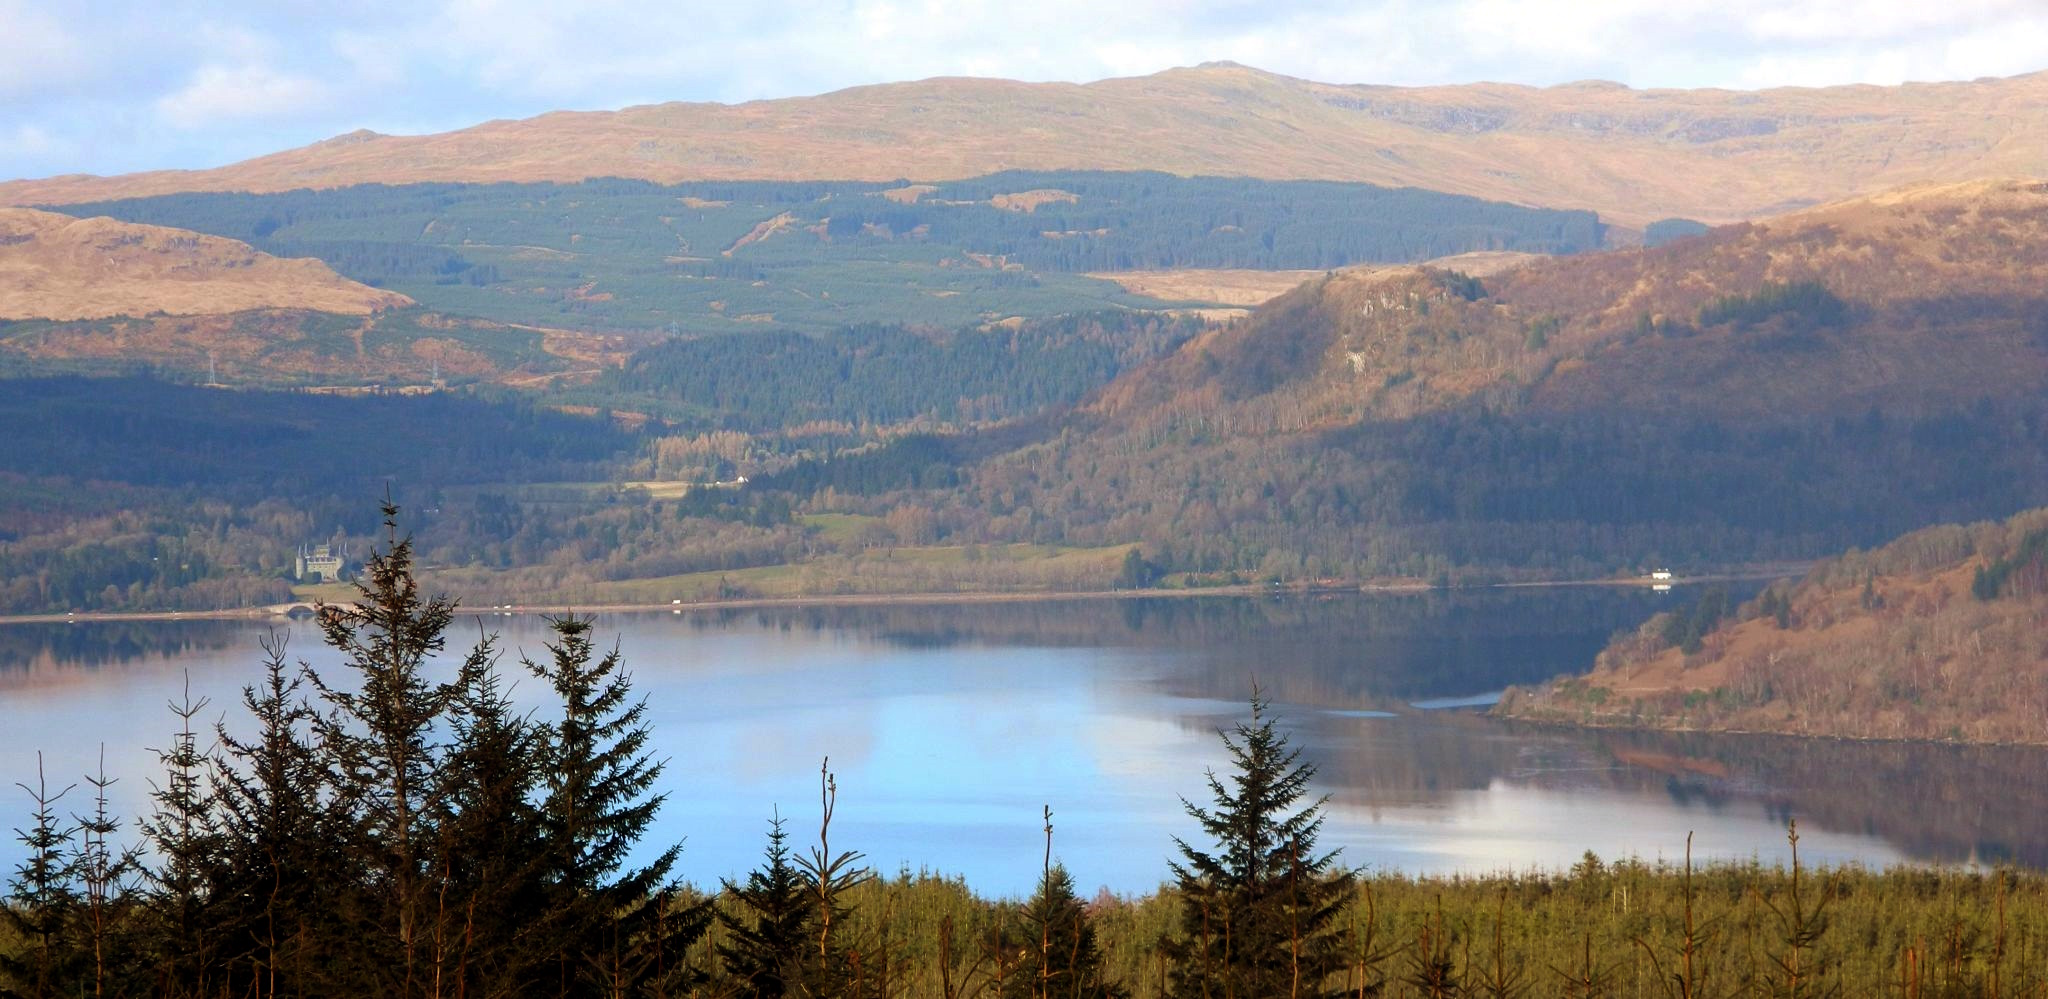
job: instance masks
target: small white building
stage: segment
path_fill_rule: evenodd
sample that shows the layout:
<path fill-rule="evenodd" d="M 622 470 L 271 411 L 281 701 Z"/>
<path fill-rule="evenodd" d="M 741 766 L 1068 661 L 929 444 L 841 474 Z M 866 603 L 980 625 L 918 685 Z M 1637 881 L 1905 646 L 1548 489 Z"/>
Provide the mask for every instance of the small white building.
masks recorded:
<path fill-rule="evenodd" d="M 1650 574 L 1650 579 L 1654 582 L 1667 582 L 1674 578 L 1671 570 L 1667 569 L 1653 570 Z"/>

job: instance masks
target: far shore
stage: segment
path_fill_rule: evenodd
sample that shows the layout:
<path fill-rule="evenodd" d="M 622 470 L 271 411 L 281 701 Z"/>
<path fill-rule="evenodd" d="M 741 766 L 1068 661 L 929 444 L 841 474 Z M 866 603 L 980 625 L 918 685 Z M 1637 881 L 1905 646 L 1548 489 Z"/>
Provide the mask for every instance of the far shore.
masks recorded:
<path fill-rule="evenodd" d="M 1860 735 L 1837 732 L 1798 732 L 1767 728 L 1660 725 L 1651 718 L 1636 719 L 1602 716 L 1568 718 L 1560 714 L 1501 712 L 1496 709 L 1488 712 L 1490 716 L 1499 720 L 1533 727 L 1577 731 L 1590 730 L 1752 738 L 1765 737 L 1793 740 L 1822 741 L 1869 745 L 1895 745 L 2037 749 L 2048 748 L 2048 738 L 2036 741 L 2014 740 L 1982 740 L 1922 737 Z"/>
<path fill-rule="evenodd" d="M 1210 587 L 1053 591 L 977 592 L 911 592 L 863 594 L 830 594 L 657 602 L 583 603 L 549 601 L 479 606 L 457 604 L 465 612 L 501 612 L 519 614 L 622 613 L 829 606 L 888 606 L 1015 603 L 1110 599 L 1228 597 L 1271 595 L 1393 594 L 1426 592 L 1440 588 L 1421 581 L 1401 579 L 1358 582 L 1223 585 Z M 178 611 L 95 612 L 0 615 L 0 625 L 79 622 L 151 622 L 197 620 L 265 620 L 313 610 L 313 600 L 238 608 Z M 1516 581 L 1455 586 L 1450 590 L 1681 586 L 1774 579 L 1804 574 L 1807 562 L 1653 581 L 1643 577 L 1610 577 L 1597 579 Z"/>

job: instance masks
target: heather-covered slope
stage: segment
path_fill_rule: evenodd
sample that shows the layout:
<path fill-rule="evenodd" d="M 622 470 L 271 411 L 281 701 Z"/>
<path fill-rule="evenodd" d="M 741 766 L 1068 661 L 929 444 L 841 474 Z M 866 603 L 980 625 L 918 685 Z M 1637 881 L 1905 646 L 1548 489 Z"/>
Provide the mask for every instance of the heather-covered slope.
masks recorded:
<path fill-rule="evenodd" d="M 1869 553 L 1851 553 L 1822 563 L 1797 582 L 1779 583 L 1755 600 L 1732 610 L 1709 599 L 1656 617 L 1634 633 L 1618 636 L 1584 676 L 1562 678 L 1538 689 L 1512 691 L 1497 710 L 1505 716 L 1591 725 L 1763 732 L 1857 738 L 2048 744 L 2048 584 L 2048 510 L 2034 510 L 2006 521 L 1924 529 Z"/>
<path fill-rule="evenodd" d="M 1866 199 L 1641 250 L 1540 261 L 1482 280 L 1438 269 L 1338 274 L 1312 282 L 1110 384 L 1055 433 L 1002 453 L 955 448 L 970 473 L 958 491 L 890 493 L 886 474 L 856 483 L 857 464 L 834 471 L 841 493 L 858 484 L 881 505 L 925 504 L 959 533 L 1096 545 L 1141 542 L 1167 572 L 1253 571 L 1278 577 L 1398 575 L 1444 578 L 1469 570 L 1552 576 L 1596 574 L 1666 562 L 1701 565 L 1816 557 L 1935 523 L 2001 516 L 2048 501 L 2048 327 L 2040 292 L 2048 273 L 2048 187 L 2001 181 Z"/>
<path fill-rule="evenodd" d="M 157 226 L 125 223 L 108 218 L 79 219 L 44 211 L 0 208 L 0 319 L 89 320 L 116 316 L 177 315 L 219 315 L 255 309 L 298 309 L 355 316 L 413 303 L 405 296 L 349 281 L 315 259 L 278 259 L 231 239 Z"/>
<path fill-rule="evenodd" d="M 1595 209 L 1614 221 L 1639 226 L 1671 215 L 1730 222 L 1916 182 L 2048 173 L 2048 75 L 1948 83 L 1734 91 L 1637 90 L 1598 81 L 1542 88 L 1487 83 L 1417 88 L 1316 83 L 1231 64 L 1209 64 L 1142 77 L 1076 84 L 947 78 L 855 88 L 822 95 L 733 105 L 668 103 L 604 112 L 560 112 L 421 137 L 355 133 L 213 170 L 155 172 L 118 177 L 65 176 L 0 185 L 0 204 L 66 203 L 187 191 L 273 191 L 370 183 L 536 181 L 615 176 L 660 180 L 952 180 L 1008 169 L 1156 169 L 1181 174 L 1348 180 L 1413 186 L 1535 205 Z"/>
<path fill-rule="evenodd" d="M 621 352 L 615 338 L 550 331 L 435 315 L 416 308 L 408 296 L 346 279 L 318 259 L 271 256 L 237 240 L 169 227 L 0 207 L 0 373 L 129 373 L 146 369 L 243 385 L 368 382 L 414 384 L 543 376 L 572 367 L 593 371 Z"/>

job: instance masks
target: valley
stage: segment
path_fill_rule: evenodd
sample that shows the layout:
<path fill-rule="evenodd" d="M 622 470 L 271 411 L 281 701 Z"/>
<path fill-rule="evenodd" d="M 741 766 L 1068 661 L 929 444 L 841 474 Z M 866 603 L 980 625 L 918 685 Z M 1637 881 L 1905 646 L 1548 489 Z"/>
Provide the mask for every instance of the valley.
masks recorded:
<path fill-rule="evenodd" d="M 1611 4 L 909 5 L 854 0 L 836 5 L 447 4 L 0 11 L 0 521 L 0 758 L 16 834 L 0 848 L 0 995 L 979 999 L 1261 997 L 2048 996 L 2048 70 L 2048 15 L 2008 3 L 1924 10 L 1857 0 L 1785 11 Z"/>
<path fill-rule="evenodd" d="M 1129 308 L 940 328 L 917 323 L 682 335 L 563 333 L 396 308 L 368 320 L 388 333 L 356 342 L 362 320 L 281 317 L 261 349 L 277 365 L 320 371 L 293 351 L 338 357 L 332 371 L 466 380 L 487 407 L 554 409 L 609 445 L 578 460 L 600 480 L 673 483 L 654 493 L 489 481 L 428 469 L 394 481 L 400 500 L 438 511 L 419 530 L 433 558 L 499 598 L 544 603 L 666 578 L 690 594 L 849 590 L 891 592 L 1109 588 L 1133 549 L 1144 585 L 1405 581 L 1431 584 L 1611 577 L 1674 561 L 1706 571 L 1823 556 L 1937 522 L 2009 515 L 2048 493 L 2038 461 L 2048 361 L 2037 296 L 2048 192 L 2030 181 L 1914 187 L 1640 248 L 1544 257 L 1493 251 L 1415 266 L 1370 264 L 1327 270 L 1232 321 Z M 139 425 L 112 423 L 89 449 L 111 462 L 6 466 L 52 489 L 83 478 L 132 483 L 160 503 L 188 503 L 142 476 Z M 343 193 L 341 203 L 238 200 L 212 224 L 275 245 L 329 211 L 339 221 L 386 195 Z M 5 344 L 37 343 L 18 374 L 40 378 L 75 340 L 127 343 L 173 319 L 12 326 Z M 1022 547 L 1115 553 L 1058 573 L 909 553 Z M 17 544 L 56 546 L 75 516 L 15 507 Z M 409 259 L 395 250 L 338 240 L 326 250 L 344 268 Z M 1227 234 L 1178 244 L 1175 260 L 1233 262 Z M 139 610 L 147 605 L 95 598 L 11 605 L 8 610 Z M 346 479 L 312 479 L 293 503 L 343 503 Z M 204 202 L 162 201 L 115 208 L 175 222 Z M 433 288 L 490 289 L 360 273 L 430 302 Z M 1316 244 L 1277 239 L 1255 262 L 1279 265 Z M 777 247 L 778 235 L 719 258 L 737 266 Z M 1090 187 L 1073 200 L 1039 201 L 1034 212 L 1087 209 Z M 209 346 L 209 371 L 234 361 L 222 331 Z M 365 407 L 327 430 L 350 440 Z M 454 236 L 427 256 L 475 253 Z M 241 391 L 292 385 L 258 376 Z M 267 571 L 233 559 L 218 572 Z"/>

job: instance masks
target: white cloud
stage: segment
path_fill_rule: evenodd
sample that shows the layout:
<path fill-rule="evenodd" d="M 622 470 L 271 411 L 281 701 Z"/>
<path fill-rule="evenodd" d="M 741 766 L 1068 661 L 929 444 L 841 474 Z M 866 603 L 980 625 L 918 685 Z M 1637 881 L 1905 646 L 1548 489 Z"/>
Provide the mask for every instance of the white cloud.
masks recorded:
<path fill-rule="evenodd" d="M 162 119 L 177 128 L 196 129 L 225 124 L 270 121 L 323 110 L 331 94 L 324 83 L 308 77 L 282 73 L 265 66 L 252 64 L 232 66 L 210 64 L 201 66 L 183 88 L 157 99 L 154 107 Z"/>
<path fill-rule="evenodd" d="M 41 126 L 31 124 L 17 126 L 4 133 L 0 133 L 0 155 L 24 157 L 43 157 L 69 148 L 69 143 L 53 135 Z"/>
<path fill-rule="evenodd" d="M 0 38 L 6 38 L 6 55 L 0 58 L 0 98 L 65 89 L 88 69 L 83 48 L 71 31 L 47 10 L 40 10 L 18 0 L 0 0 Z"/>

